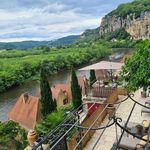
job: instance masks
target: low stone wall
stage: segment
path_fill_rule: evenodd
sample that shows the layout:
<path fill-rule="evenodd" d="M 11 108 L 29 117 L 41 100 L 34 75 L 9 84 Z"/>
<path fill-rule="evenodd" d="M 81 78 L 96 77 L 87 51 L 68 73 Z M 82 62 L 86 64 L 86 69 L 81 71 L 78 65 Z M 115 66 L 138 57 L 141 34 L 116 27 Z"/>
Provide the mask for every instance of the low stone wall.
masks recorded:
<path fill-rule="evenodd" d="M 121 88 L 118 88 L 114 90 L 112 94 L 108 97 L 107 102 L 108 103 L 112 103 L 112 104 L 116 102 L 118 100 L 118 96 L 121 95 L 125 95 L 127 93 L 125 89 Z"/>

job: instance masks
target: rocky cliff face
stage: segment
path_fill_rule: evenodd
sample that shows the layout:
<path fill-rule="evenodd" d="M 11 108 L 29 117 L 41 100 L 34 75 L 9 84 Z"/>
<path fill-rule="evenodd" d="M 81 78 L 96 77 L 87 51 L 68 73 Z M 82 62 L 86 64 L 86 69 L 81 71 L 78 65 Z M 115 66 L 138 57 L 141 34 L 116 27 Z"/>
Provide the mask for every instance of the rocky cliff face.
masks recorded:
<path fill-rule="evenodd" d="M 141 12 L 140 16 L 137 18 L 136 19 L 135 14 L 130 14 L 128 15 L 124 18 L 118 17 L 114 15 L 112 16 L 106 15 L 102 20 L 100 28 L 100 35 L 101 35 L 112 32 L 116 30 L 121 28 L 125 28 L 126 31 L 130 34 L 133 39 L 145 39 L 150 38 L 150 11 L 144 11 L 146 12 Z"/>

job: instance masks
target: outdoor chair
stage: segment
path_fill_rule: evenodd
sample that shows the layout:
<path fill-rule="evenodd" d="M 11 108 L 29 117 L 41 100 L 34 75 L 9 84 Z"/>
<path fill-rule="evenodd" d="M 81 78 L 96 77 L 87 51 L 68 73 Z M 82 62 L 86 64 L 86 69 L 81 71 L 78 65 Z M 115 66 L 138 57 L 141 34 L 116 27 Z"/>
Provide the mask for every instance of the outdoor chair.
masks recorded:
<path fill-rule="evenodd" d="M 120 150 L 150 150 L 150 144 L 146 145 L 146 144 L 146 142 L 142 140 L 135 138 L 131 138 L 123 136 L 120 143 L 118 147 L 119 149 Z M 142 137 L 145 139 L 146 139 L 146 136 Z M 145 149 L 145 148 L 147 145 L 148 149 Z M 117 145 L 116 141 L 114 144 L 115 145 Z"/>
<path fill-rule="evenodd" d="M 126 125 L 126 129 L 132 133 L 137 134 L 141 134 L 141 136 L 145 135 L 146 133 L 147 135 L 148 129 L 150 126 L 150 120 L 143 120 L 142 123 L 138 124 L 140 123 L 132 122 L 128 122 L 127 127 Z M 135 127 L 139 128 L 140 127 L 136 127 L 138 126 L 142 127 L 142 129 L 140 133 L 137 133 L 137 131 L 140 130 L 135 128 Z M 123 128 L 124 127 L 126 122 L 124 120 L 122 123 Z M 129 136 L 128 132 L 127 134 L 127 138 Z M 121 131 L 122 133 L 122 130 Z"/>
<path fill-rule="evenodd" d="M 145 101 L 145 106 L 149 107 L 149 108 L 142 107 L 141 112 L 141 117 L 143 113 L 150 113 L 150 103 L 150 99 L 149 99 Z"/>
<path fill-rule="evenodd" d="M 131 130 L 131 128 L 139 124 L 140 123 L 132 122 L 128 122 L 126 129 L 129 130 Z M 125 125 L 126 121 L 123 121 L 122 124 L 123 128 Z M 128 137 L 128 132 L 127 135 Z M 121 129 L 121 131 L 122 131 L 122 130 Z"/>
<path fill-rule="evenodd" d="M 141 112 L 141 117 L 143 113 L 145 113 L 149 114 L 150 112 L 150 108 L 148 108 L 142 107 Z"/>
<path fill-rule="evenodd" d="M 140 141 L 136 146 L 136 150 L 150 150 L 150 143 L 145 142 L 147 141 L 140 140 Z M 148 136 L 149 135 L 145 135 L 144 137 L 143 135 L 143 139 L 147 140 Z"/>
<path fill-rule="evenodd" d="M 147 147 L 147 149 L 146 148 L 146 146 L 143 146 L 139 144 L 136 145 L 136 150 L 144 150 L 150 150 L 150 143 Z"/>
<path fill-rule="evenodd" d="M 135 150 L 140 141 L 139 139 L 135 138 L 131 138 L 124 136 L 123 136 L 121 140 L 118 148 L 124 150 Z M 118 142 L 115 142 L 115 146 L 117 143 Z"/>
<path fill-rule="evenodd" d="M 145 105 L 146 105 L 150 106 L 150 97 L 149 99 L 145 101 Z"/>

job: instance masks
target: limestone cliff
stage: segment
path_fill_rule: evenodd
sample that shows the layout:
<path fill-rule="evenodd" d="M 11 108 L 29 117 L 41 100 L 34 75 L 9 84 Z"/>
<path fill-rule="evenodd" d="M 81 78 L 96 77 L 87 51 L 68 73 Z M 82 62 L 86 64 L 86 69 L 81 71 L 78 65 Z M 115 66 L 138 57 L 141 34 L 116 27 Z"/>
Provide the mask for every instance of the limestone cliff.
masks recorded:
<path fill-rule="evenodd" d="M 100 35 L 102 35 L 106 33 L 112 32 L 120 28 L 125 28 L 128 33 L 130 34 L 133 39 L 143 39 L 150 38 L 150 11 L 146 11 L 148 12 L 142 12 L 139 18 L 135 18 L 135 14 L 133 14 L 127 15 L 126 19 L 122 19 L 121 17 L 115 17 L 117 16 L 110 17 L 108 16 L 102 19 L 101 25 L 100 28 Z"/>
<path fill-rule="evenodd" d="M 118 29 L 123 28 L 130 34 L 133 39 L 145 39 L 150 38 L 150 1 L 148 0 L 146 0 L 140 1 L 137 0 L 131 3 L 125 4 L 120 5 L 118 8 L 107 15 L 103 18 L 101 23 L 100 30 L 100 35 L 104 35 L 104 34 L 112 32 L 117 30 Z"/>

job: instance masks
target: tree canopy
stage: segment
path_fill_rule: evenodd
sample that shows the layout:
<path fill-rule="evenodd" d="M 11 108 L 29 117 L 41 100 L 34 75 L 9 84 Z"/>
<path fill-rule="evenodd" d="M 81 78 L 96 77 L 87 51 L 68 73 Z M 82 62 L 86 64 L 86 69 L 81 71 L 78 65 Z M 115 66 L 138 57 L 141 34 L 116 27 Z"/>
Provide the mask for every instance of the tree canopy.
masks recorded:
<path fill-rule="evenodd" d="M 12 121 L 7 121 L 9 122 L 5 123 L 0 122 L 0 148 L 1 150 L 4 149 L 2 150 L 9 149 L 14 149 L 18 150 L 23 149 L 27 146 L 27 135 L 26 131 L 22 128 L 16 123 Z M 18 137 L 20 138 L 15 138 Z"/>
<path fill-rule="evenodd" d="M 0 56 L 0 92 L 1 92 L 5 91 L 11 87 L 22 84 L 24 82 L 31 77 L 35 75 L 38 75 L 40 71 L 41 62 L 45 62 L 43 66 L 46 72 L 46 74 L 51 75 L 65 69 L 70 69 L 71 65 L 77 67 L 84 64 L 91 62 L 91 63 L 95 62 L 101 58 L 105 57 L 111 53 L 111 48 L 107 46 L 110 44 L 103 42 L 97 41 L 92 44 L 90 43 L 85 44 L 87 45 L 81 44 L 72 45 L 68 46 L 66 49 L 50 48 L 52 49 L 48 52 L 44 52 L 43 54 L 43 50 L 39 49 L 34 49 L 26 51 L 17 50 L 5 51 L 1 51 Z"/>
<path fill-rule="evenodd" d="M 129 91 L 134 91 L 140 88 L 143 88 L 145 91 L 149 85 L 150 87 L 150 40 L 145 40 L 145 41 L 138 45 L 135 52 L 131 58 L 126 59 L 124 67 L 122 69 L 121 75 L 123 80 L 128 84 L 126 86 Z"/>
<path fill-rule="evenodd" d="M 119 5 L 117 9 L 114 10 L 105 16 L 108 17 L 106 16 L 111 16 L 115 15 L 119 17 L 126 18 L 127 16 L 127 15 L 135 13 L 135 17 L 138 18 L 140 16 L 141 12 L 149 11 L 150 9 L 150 1 L 148 0 L 134 0 L 133 2 Z"/>

